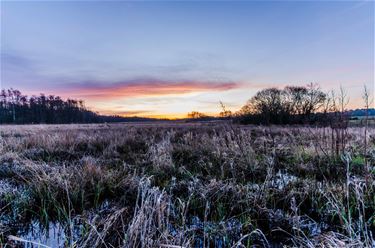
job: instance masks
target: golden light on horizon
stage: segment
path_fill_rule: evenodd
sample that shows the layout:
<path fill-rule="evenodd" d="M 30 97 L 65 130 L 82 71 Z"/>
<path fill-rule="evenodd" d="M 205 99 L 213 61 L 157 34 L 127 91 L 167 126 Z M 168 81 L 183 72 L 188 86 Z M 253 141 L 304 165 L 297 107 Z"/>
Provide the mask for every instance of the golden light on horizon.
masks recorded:
<path fill-rule="evenodd" d="M 177 119 L 186 118 L 188 113 L 193 111 L 197 111 L 210 116 L 217 116 L 221 109 L 219 101 L 224 102 L 232 112 L 239 110 L 258 90 L 262 89 L 262 84 L 266 87 L 273 87 L 277 85 L 266 83 L 239 83 L 234 87 L 227 88 L 228 84 L 221 85 L 215 84 L 212 90 L 208 87 L 211 86 L 207 83 L 200 87 L 196 82 L 191 85 L 181 85 L 178 83 L 171 83 L 172 86 L 168 85 L 164 85 L 159 89 L 149 89 L 143 85 L 139 87 L 132 85 L 116 93 L 116 88 L 111 88 L 103 91 L 98 95 L 94 92 L 99 92 L 103 89 L 97 88 L 82 91 L 65 89 L 62 93 L 63 98 L 84 99 L 86 106 L 91 110 L 106 115 L 114 115 L 130 117 L 145 117 L 161 119 Z M 352 97 L 347 107 L 349 109 L 354 109 L 363 107 L 363 103 L 361 97 Z M 361 95 L 362 86 L 351 86 L 346 89 L 352 93 L 357 91 L 356 95 Z M 329 92 L 331 85 L 325 83 L 322 91 Z M 127 92 L 125 89 L 137 89 L 139 90 Z M 147 89 L 145 93 L 140 92 L 143 88 Z M 277 88 L 282 88 L 286 86 L 282 84 Z M 45 91 L 46 95 L 54 93 Z M 35 92 L 31 94 L 39 94 Z"/>

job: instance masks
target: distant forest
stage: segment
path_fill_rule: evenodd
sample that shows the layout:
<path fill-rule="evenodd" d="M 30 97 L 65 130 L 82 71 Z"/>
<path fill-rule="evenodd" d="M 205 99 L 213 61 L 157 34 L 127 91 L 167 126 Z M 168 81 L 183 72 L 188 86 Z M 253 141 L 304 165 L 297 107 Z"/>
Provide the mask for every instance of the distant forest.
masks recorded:
<path fill-rule="evenodd" d="M 86 108 L 83 101 L 71 99 L 64 100 L 57 96 L 51 95 L 47 96 L 43 94 L 29 97 L 22 94 L 19 90 L 11 89 L 6 90 L 2 90 L 0 94 L 0 124 L 39 124 L 43 123 L 48 124 L 83 123 L 119 122 L 134 121 L 148 121 L 153 119 L 148 118 L 136 117 L 106 116 L 91 111 Z"/>

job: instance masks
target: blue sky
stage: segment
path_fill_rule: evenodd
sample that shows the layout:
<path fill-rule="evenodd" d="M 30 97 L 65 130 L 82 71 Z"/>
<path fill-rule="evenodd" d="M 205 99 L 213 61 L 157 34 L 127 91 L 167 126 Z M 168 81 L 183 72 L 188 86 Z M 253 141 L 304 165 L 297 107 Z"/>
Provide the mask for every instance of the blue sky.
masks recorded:
<path fill-rule="evenodd" d="M 324 90 L 337 89 L 341 85 L 349 91 L 353 106 L 361 106 L 359 100 L 364 83 L 373 89 L 374 81 L 374 2 L 346 1 L 266 1 L 206 1 L 202 2 L 150 1 L 135 2 L 113 1 L 27 1 L 18 2 L 2 1 L 1 6 L 1 88 L 14 87 L 28 94 L 46 93 L 84 99 L 88 106 L 103 113 L 116 113 L 161 116 L 180 116 L 194 110 L 212 113 L 220 111 L 218 101 L 222 101 L 235 111 L 260 88 L 274 86 L 281 87 L 287 84 L 305 85 L 310 82 L 319 83 Z"/>

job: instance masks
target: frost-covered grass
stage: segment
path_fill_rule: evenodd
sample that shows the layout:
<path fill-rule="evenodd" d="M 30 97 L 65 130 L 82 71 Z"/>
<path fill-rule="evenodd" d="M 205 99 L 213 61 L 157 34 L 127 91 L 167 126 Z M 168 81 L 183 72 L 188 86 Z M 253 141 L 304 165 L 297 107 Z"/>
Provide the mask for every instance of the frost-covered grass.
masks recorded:
<path fill-rule="evenodd" d="M 368 129 L 368 143 L 365 149 L 363 128 L 349 128 L 338 138 L 337 133 L 329 128 L 240 126 L 220 123 L 150 123 L 142 124 L 49 125 L 9 126 L 0 126 L 0 245 L 22 245 L 32 242 L 29 229 L 37 222 L 42 228 L 38 231 L 40 236 L 47 235 L 42 229 L 50 230 L 51 222 L 63 228 L 63 244 L 68 247 L 250 247 L 256 245 L 263 247 L 281 245 L 299 247 L 374 246 L 375 214 L 375 129 Z"/>

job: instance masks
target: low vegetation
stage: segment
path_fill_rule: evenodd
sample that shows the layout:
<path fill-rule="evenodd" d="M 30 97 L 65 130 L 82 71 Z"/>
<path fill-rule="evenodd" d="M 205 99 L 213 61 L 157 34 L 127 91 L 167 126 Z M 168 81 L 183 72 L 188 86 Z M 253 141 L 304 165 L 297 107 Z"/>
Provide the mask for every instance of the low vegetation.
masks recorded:
<path fill-rule="evenodd" d="M 109 124 L 0 126 L 0 246 L 8 247 L 41 244 L 54 247 L 279 247 L 283 245 L 293 247 L 374 247 L 375 219 L 374 177 L 375 153 L 375 130 L 370 128 L 365 132 L 364 128 L 348 128 L 341 132 L 330 128 L 288 127 L 261 127 L 211 123 L 175 124 L 170 122 L 162 124 Z M 60 241 L 52 240 L 51 229 L 59 234 Z"/>

